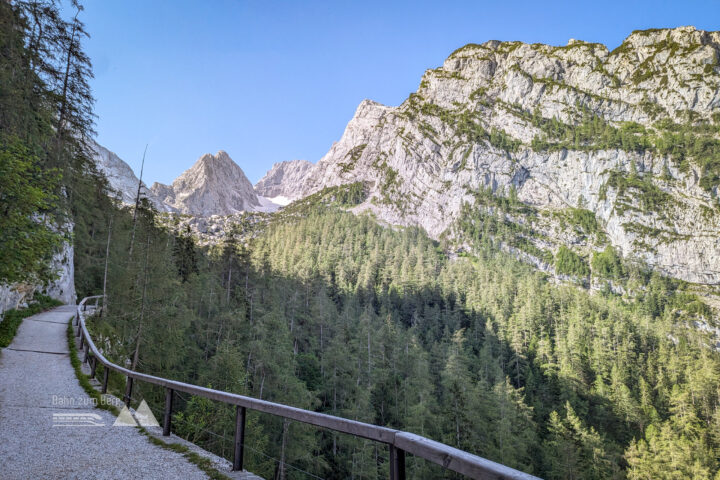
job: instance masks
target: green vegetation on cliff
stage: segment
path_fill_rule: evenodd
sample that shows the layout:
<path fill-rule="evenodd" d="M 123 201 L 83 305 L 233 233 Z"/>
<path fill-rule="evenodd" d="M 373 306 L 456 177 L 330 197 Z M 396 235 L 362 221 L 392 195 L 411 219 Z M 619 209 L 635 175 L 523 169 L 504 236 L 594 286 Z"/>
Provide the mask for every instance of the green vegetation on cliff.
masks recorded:
<path fill-rule="evenodd" d="M 558 273 L 567 275 L 571 275 L 581 277 L 586 277 L 589 273 L 589 269 L 586 261 L 581 257 L 570 249 L 563 245 L 560 247 L 555 255 L 555 266 Z"/>
<path fill-rule="evenodd" d="M 82 50 L 81 43 L 86 36 L 83 23 L 76 18 L 66 21 L 60 13 L 58 1 L 28 1 L 0 2 L 0 158 L 0 282 L 43 282 L 52 279 L 55 274 L 48 267 L 50 258 L 69 235 L 65 224 L 71 220 L 75 225 L 74 241 L 80 262 L 93 263 L 96 259 L 85 257 L 85 247 L 94 241 L 98 223 L 106 224 L 106 213 L 111 202 L 107 196 L 107 182 L 98 172 L 91 158 L 88 143 L 92 130 L 92 98 L 88 83 L 92 73 L 89 59 Z"/>

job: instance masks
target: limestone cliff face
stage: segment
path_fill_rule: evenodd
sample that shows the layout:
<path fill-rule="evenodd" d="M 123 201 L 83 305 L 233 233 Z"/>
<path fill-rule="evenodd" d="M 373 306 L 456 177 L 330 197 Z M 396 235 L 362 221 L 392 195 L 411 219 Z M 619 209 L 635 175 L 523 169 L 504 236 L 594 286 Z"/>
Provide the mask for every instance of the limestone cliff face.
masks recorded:
<path fill-rule="evenodd" d="M 708 159 L 707 149 L 717 145 L 720 128 L 720 32 L 706 32 L 686 27 L 634 32 L 612 53 L 603 45 L 573 41 L 561 47 L 515 42 L 490 41 L 480 45 L 468 45 L 452 53 L 440 68 L 425 72 L 418 90 L 399 107 L 387 107 L 368 100 L 361 103 L 339 142 L 293 186 L 283 179 L 271 188 L 289 197 L 302 197 L 326 187 L 360 181 L 370 184 L 370 198 L 356 209 L 373 211 L 378 218 L 391 224 L 420 225 L 436 238 L 454 224 L 464 202 L 476 203 L 475 191 L 490 188 L 497 195 L 515 195 L 537 213 L 509 220 L 531 226 L 537 234 L 530 239 L 540 249 L 551 253 L 564 243 L 586 256 L 610 243 L 626 256 L 638 257 L 668 275 L 693 282 L 720 283 L 720 211 L 717 198 L 718 166 Z M 593 211 L 606 240 L 597 242 L 581 238 L 564 225 L 564 213 L 573 206 Z"/>
<path fill-rule="evenodd" d="M 67 242 L 63 244 L 61 251 L 54 256 L 51 262 L 51 267 L 57 274 L 57 279 L 46 285 L 38 287 L 42 293 L 69 305 L 74 304 L 77 300 L 74 282 L 74 248 L 71 243 Z"/>
<path fill-rule="evenodd" d="M 50 259 L 50 267 L 56 275 L 56 279 L 46 284 L 32 283 L 0 284 L 0 320 L 3 313 L 11 309 L 26 306 L 36 291 L 69 305 L 73 305 L 77 301 L 74 280 L 74 248 L 71 242 L 64 242 L 60 250 Z M 61 228 L 67 235 L 72 235 L 73 223 L 68 223 Z"/>
<path fill-rule="evenodd" d="M 251 184 L 240 167 L 234 162 L 226 152 L 221 150 L 215 155 L 205 154 L 189 169 L 182 174 L 169 186 L 156 183 L 151 187 L 151 191 L 166 204 L 172 207 L 181 213 L 203 216 L 220 215 L 229 215 L 245 211 L 253 211 L 261 208 L 261 204 Z"/>
<path fill-rule="evenodd" d="M 111 188 L 113 189 L 122 203 L 135 205 L 139 180 L 129 165 L 113 152 L 102 146 L 92 141 L 92 148 L 95 154 L 94 157 L 95 162 L 99 169 L 107 178 Z M 146 198 L 160 211 L 172 211 L 168 206 L 162 203 L 159 198 L 142 183 L 141 188 L 141 195 Z"/>
<path fill-rule="evenodd" d="M 307 176 L 313 167 L 311 162 L 304 160 L 292 160 L 274 164 L 266 174 L 254 187 L 257 194 L 270 199 L 277 199 L 280 203 L 285 203 L 299 198 L 300 193 L 300 188 L 304 183 Z"/>

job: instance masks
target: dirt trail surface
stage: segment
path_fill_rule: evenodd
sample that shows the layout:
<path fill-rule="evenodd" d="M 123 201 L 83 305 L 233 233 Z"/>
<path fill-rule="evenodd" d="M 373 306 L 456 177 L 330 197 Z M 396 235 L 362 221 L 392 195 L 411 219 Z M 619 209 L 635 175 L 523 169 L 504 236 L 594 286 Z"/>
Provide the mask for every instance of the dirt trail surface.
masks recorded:
<path fill-rule="evenodd" d="M 0 352 L 0 477 L 4 480 L 19 479 L 206 479 L 207 475 L 180 454 L 154 445 L 135 427 L 113 427 L 116 417 L 110 412 L 93 407 L 91 399 L 79 385 L 70 361 L 67 340 L 67 324 L 75 313 L 75 306 L 64 306 L 24 319 L 12 344 Z"/>

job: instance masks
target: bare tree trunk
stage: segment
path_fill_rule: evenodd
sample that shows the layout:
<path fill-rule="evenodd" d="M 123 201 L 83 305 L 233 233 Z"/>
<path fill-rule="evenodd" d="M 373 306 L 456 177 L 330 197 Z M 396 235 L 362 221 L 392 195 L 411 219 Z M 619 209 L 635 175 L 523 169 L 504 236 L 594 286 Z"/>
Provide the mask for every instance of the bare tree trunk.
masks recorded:
<path fill-rule="evenodd" d="M 104 317 L 107 313 L 108 305 L 106 285 L 107 287 L 107 281 L 109 258 L 109 253 L 113 221 L 113 217 L 111 215 L 109 224 L 108 235 L 106 249 L 106 254 L 104 270 L 103 289 L 103 307 L 101 311 L 101 317 Z"/>
<path fill-rule="evenodd" d="M 145 281 L 144 279 L 140 318 L 134 354 L 131 369 L 134 370 L 136 369 L 139 357 L 139 350 L 141 341 L 144 319 L 146 295 L 148 280 L 148 262 L 149 258 L 150 236 L 148 233 L 147 241 L 146 256 L 145 260 L 144 273 Z"/>
<path fill-rule="evenodd" d="M 259 399 L 262 399 L 264 386 L 265 374 L 264 369 L 263 369 L 260 386 L 259 395 Z"/>
<path fill-rule="evenodd" d="M 64 126 L 66 118 L 67 106 L 67 92 L 69 87 L 70 69 L 72 60 L 73 48 L 75 41 L 75 36 L 77 29 L 77 23 L 75 23 L 80 12 L 80 10 L 78 10 L 75 16 L 68 46 L 61 98 L 62 101 L 59 114 L 57 135 L 58 147 L 64 132 Z"/>
<path fill-rule="evenodd" d="M 141 169 L 136 197 L 135 206 L 133 213 L 133 222 L 131 238 L 131 242 L 129 250 L 129 259 L 132 259 L 133 251 L 136 229 L 137 217 L 137 213 L 139 206 L 141 189 L 145 158 L 148 146 L 146 143 L 141 166 Z"/>
<path fill-rule="evenodd" d="M 230 289 L 232 274 L 232 268 L 229 268 L 228 273 L 227 285 L 226 300 L 226 305 L 229 305 L 230 295 Z"/>
<path fill-rule="evenodd" d="M 374 446 L 374 456 L 376 469 L 379 464 L 379 456 L 378 447 L 376 443 Z"/>
<path fill-rule="evenodd" d="M 211 329 L 210 320 L 210 310 L 212 301 L 212 297 L 214 294 L 214 292 L 211 288 L 209 295 L 207 307 L 207 320 L 205 323 L 206 333 L 205 338 L 204 353 L 203 353 L 205 361 L 209 361 L 209 350 Z"/>
<path fill-rule="evenodd" d="M 336 411 L 337 401 L 337 367 L 334 365 L 333 374 L 333 415 Z M 332 449 L 334 457 L 337 453 L 337 441 L 336 436 L 333 432 L 333 445 Z"/>
<path fill-rule="evenodd" d="M 248 298 L 249 278 L 249 268 L 246 264 L 245 279 L 245 295 L 246 299 Z"/>
<path fill-rule="evenodd" d="M 459 414 L 459 410 L 458 408 L 457 401 L 455 401 L 455 412 L 456 440 L 456 444 L 457 448 L 460 448 L 460 433 Z"/>
<path fill-rule="evenodd" d="M 369 387 L 370 387 L 371 381 L 371 353 L 370 332 L 370 328 L 368 323 L 368 336 L 367 351 L 368 357 L 367 364 L 368 386 Z"/>
<path fill-rule="evenodd" d="M 244 381 L 245 392 L 247 392 L 248 388 L 248 382 L 250 373 L 250 369 L 252 357 L 252 353 L 251 351 L 248 355 L 246 370 L 245 375 L 245 383 Z"/>
<path fill-rule="evenodd" d="M 289 426 L 289 421 L 286 417 L 283 420 L 283 430 L 281 444 L 281 449 L 279 466 L 278 471 L 277 480 L 285 480 L 286 476 L 285 461 L 285 455 L 287 438 Z"/>
<path fill-rule="evenodd" d="M 222 336 L 222 332 L 224 328 L 224 318 L 221 314 L 220 317 L 220 322 L 219 324 L 218 331 L 216 339 L 215 351 L 216 353 L 219 348 Z"/>

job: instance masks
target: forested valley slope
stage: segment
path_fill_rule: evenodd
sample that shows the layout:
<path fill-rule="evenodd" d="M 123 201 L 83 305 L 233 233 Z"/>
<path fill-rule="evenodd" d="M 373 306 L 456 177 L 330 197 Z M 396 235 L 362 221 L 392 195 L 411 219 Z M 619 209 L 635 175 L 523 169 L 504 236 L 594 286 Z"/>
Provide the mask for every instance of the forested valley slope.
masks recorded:
<path fill-rule="evenodd" d="M 419 91 L 394 113 L 367 102 L 359 109 L 376 113 L 355 117 L 342 139 L 303 181 L 296 201 L 276 213 L 237 215 L 218 239 L 202 247 L 182 216 L 159 211 L 145 198 L 136 208 L 118 201 L 92 158 L 91 65 L 81 49 L 82 23 L 62 21 L 53 2 L 1 2 L 2 63 L 0 196 L 7 212 L 0 229 L 0 280 L 5 282 L 50 280 L 48 261 L 65 241 L 74 244 L 77 296 L 107 293 L 107 311 L 89 327 L 109 358 L 148 373 L 415 432 L 545 478 L 717 478 L 720 467 L 720 415 L 718 408 L 720 364 L 713 298 L 716 278 L 711 232 L 693 237 L 693 225 L 715 226 L 717 207 L 717 60 L 717 34 L 686 29 L 636 32 L 614 54 L 601 46 L 579 43 L 557 47 L 492 42 L 455 51 L 441 69 L 427 73 Z M 249 412 L 246 469 L 271 479 L 280 457 L 287 465 L 286 478 L 376 479 L 387 476 L 387 452 L 368 442 Z M 178 396 L 175 428 L 180 435 L 219 454 L 231 456 L 234 410 L 202 399 Z M 567 167 L 554 178 L 585 179 L 594 187 L 578 192 L 560 182 L 549 196 L 535 179 L 554 170 L 530 168 L 526 162 Z M 590 71 L 607 92 L 583 92 L 558 77 L 563 61 Z M 439 84 L 457 85 L 471 105 L 426 101 Z M 409 478 L 442 478 L 450 473 L 408 457 Z M 480 87 L 475 80 L 493 72 L 528 88 Z M 160 409 L 165 392 L 140 383 L 135 394 Z M 395 150 L 387 152 L 364 136 L 391 128 Z M 32 215 L 43 215 L 54 224 L 74 223 L 73 235 L 63 235 Z M 667 262 L 672 248 L 689 248 L 694 254 L 676 265 Z M 551 93 L 557 109 L 521 103 Z M 111 376 L 111 391 L 123 392 L 122 378 Z M 452 211 L 435 210 L 439 191 Z M 657 70 L 663 65 L 679 74 L 664 80 Z M 665 240 L 662 234 L 672 222 L 679 234 Z M 658 81 L 656 96 L 640 87 Z M 662 95 L 664 81 L 680 93 Z M 587 163 L 606 165 L 597 171 L 582 170 Z M 535 58 L 544 69 L 532 70 L 527 58 Z M 613 97 L 612 87 L 634 92 Z M 499 168 L 481 173 L 486 160 Z M 500 68 L 502 55 L 517 60 Z M 35 243 L 20 243 L 30 230 Z M 460 136 L 454 144 L 441 132 Z M 695 90 L 697 101 L 682 93 Z"/>

